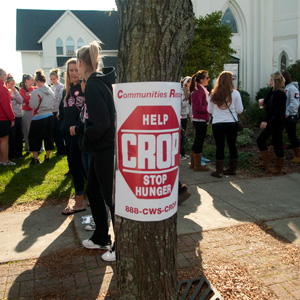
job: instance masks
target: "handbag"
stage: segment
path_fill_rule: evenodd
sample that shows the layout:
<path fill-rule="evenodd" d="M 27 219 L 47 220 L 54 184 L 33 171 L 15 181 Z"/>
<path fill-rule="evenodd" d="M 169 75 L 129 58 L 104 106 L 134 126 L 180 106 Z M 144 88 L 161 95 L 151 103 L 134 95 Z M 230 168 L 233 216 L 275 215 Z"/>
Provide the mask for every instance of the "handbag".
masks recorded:
<path fill-rule="evenodd" d="M 238 133 L 239 132 L 243 131 L 243 127 L 241 123 L 237 120 L 235 118 L 228 105 L 227 104 L 226 102 L 227 107 L 231 114 L 235 122 L 237 129 Z"/>

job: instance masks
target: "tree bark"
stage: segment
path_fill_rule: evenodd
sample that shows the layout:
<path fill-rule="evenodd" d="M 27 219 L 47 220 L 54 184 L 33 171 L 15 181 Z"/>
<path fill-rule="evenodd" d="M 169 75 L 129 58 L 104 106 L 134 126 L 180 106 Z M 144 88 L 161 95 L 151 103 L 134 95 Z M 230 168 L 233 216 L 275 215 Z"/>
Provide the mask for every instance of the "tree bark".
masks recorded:
<path fill-rule="evenodd" d="M 191 0 L 116 0 L 119 14 L 119 43 L 118 66 L 118 82 L 164 81 L 179 81 L 186 53 L 192 39 L 194 30 L 194 15 Z"/>
<path fill-rule="evenodd" d="M 152 81 L 179 81 L 186 53 L 193 37 L 194 19 L 192 4 L 190 0 L 116 0 L 119 13 L 119 37 L 118 76 L 118 83 Z M 177 298 L 177 237 L 176 226 L 177 214 L 168 219 L 158 222 L 138 222 L 115 216 L 117 268 L 118 286 L 121 299 L 170 300 Z"/>

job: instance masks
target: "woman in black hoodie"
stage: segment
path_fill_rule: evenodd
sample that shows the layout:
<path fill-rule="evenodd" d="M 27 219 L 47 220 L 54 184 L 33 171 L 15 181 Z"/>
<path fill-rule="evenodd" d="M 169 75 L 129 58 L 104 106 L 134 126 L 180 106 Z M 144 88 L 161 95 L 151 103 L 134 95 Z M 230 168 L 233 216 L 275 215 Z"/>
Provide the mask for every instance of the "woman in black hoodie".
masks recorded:
<path fill-rule="evenodd" d="M 285 86 L 285 80 L 280 71 L 276 73 L 272 74 L 269 81 L 269 86 L 272 87 L 265 99 L 264 98 L 265 115 L 264 119 L 260 126 L 260 128 L 262 131 L 257 139 L 257 143 L 258 147 L 261 152 L 263 162 L 255 166 L 262 169 L 263 169 L 272 174 L 278 174 L 282 172 L 282 170 L 284 159 L 283 132 L 285 125 L 285 116 L 286 100 L 287 98 L 284 90 Z M 272 142 L 276 156 L 275 166 L 273 168 L 269 168 L 270 162 L 269 153 L 267 148 L 266 141 L 272 136 Z"/>
<path fill-rule="evenodd" d="M 84 130 L 82 140 L 82 145 L 83 149 L 94 153 L 90 166 L 86 191 L 90 204 L 96 228 L 91 238 L 82 242 L 83 246 L 90 249 L 111 249 L 111 239 L 108 233 L 108 228 L 105 202 L 108 207 L 109 207 L 113 224 L 114 224 L 114 205 L 112 201 L 114 162 L 115 112 L 115 108 L 111 90 L 111 85 L 115 79 L 115 74 L 113 70 L 107 74 L 98 71 L 99 63 L 99 44 L 93 41 L 89 46 L 85 46 L 79 49 L 77 53 L 77 67 L 80 75 L 86 80 L 85 95 L 85 99 L 86 109 Z M 115 260 L 115 253 L 113 249 L 107 252 L 101 257 L 107 261 L 111 261 Z M 99 188 L 101 188 L 104 197 L 104 201 L 100 201 L 98 195 Z"/>

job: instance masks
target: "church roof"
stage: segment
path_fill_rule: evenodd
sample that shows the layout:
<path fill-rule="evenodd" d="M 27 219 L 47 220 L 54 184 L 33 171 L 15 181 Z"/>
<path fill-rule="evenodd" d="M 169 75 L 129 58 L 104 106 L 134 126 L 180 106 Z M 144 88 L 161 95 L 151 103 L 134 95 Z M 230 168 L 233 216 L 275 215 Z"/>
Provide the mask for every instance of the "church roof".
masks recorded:
<path fill-rule="evenodd" d="M 16 46 L 16 51 L 37 51 L 42 50 L 42 44 L 38 42 L 40 39 L 67 10 L 41 10 L 17 9 L 17 23 Z M 118 50 L 118 11 L 91 11 L 71 10 L 72 13 L 96 35 L 103 42 L 102 47 L 103 50 Z"/>

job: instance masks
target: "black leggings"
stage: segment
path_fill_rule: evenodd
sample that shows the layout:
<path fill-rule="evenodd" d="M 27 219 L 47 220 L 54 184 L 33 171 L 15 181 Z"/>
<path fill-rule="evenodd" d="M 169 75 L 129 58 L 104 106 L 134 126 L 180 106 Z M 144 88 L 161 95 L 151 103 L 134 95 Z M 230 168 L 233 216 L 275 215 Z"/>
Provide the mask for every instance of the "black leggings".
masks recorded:
<path fill-rule="evenodd" d="M 266 142 L 272 135 L 272 144 L 274 147 L 274 151 L 277 157 L 282 158 L 284 157 L 283 138 L 283 134 L 282 136 L 283 131 L 283 127 L 277 126 L 272 125 L 268 123 L 266 128 L 261 132 L 257 139 L 257 144 L 260 151 L 264 151 L 268 149 L 267 146 Z"/>
<path fill-rule="evenodd" d="M 89 200 L 92 213 L 96 225 L 96 229 L 93 234 L 91 239 L 94 243 L 100 245 L 105 245 L 110 241 L 110 237 L 108 234 L 109 227 L 108 229 L 107 215 L 105 203 L 109 207 L 113 224 L 114 226 L 114 205 L 112 201 L 113 183 L 114 161 L 114 149 L 112 148 L 107 149 L 95 152 L 91 161 L 90 166 L 86 191 Z M 99 191 L 100 187 L 104 198 L 99 198 Z"/>
<path fill-rule="evenodd" d="M 82 156 L 81 151 L 78 144 L 78 140 L 76 135 L 74 136 L 65 135 L 65 139 L 67 148 L 68 156 L 68 160 L 69 168 L 73 178 L 74 187 L 76 196 L 77 195 L 83 195 L 84 193 L 84 172 L 82 160 Z"/>
<path fill-rule="evenodd" d="M 192 151 L 196 154 L 202 153 L 203 149 L 203 146 L 206 135 L 207 129 L 207 122 L 199 122 L 193 121 L 193 125 L 194 125 L 196 131 L 195 133 L 195 137 L 194 142 L 192 147 Z"/>
<path fill-rule="evenodd" d="M 230 159 L 237 159 L 238 156 L 236 144 L 237 132 L 237 127 L 235 123 L 235 122 L 231 123 L 217 123 L 212 125 L 212 128 L 215 140 L 216 146 L 216 159 L 219 160 L 224 160 L 225 140 L 227 141 L 227 145 L 228 145 L 230 155 Z"/>
<path fill-rule="evenodd" d="M 291 144 L 292 148 L 299 148 L 299 141 L 296 135 L 296 129 L 297 123 L 295 122 L 290 122 L 287 118 L 286 121 L 286 130 L 289 140 Z"/>

